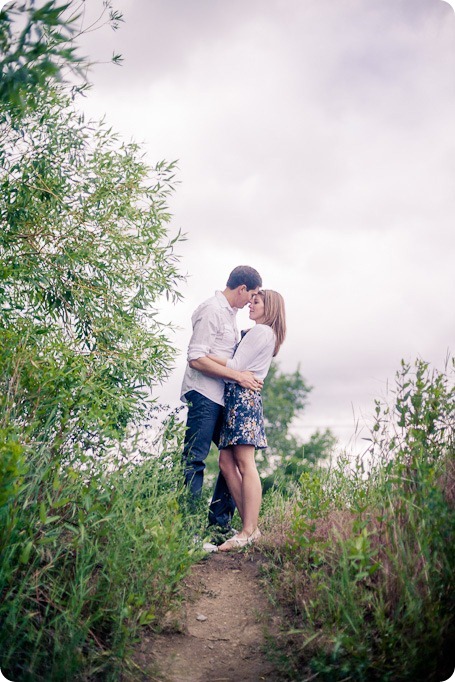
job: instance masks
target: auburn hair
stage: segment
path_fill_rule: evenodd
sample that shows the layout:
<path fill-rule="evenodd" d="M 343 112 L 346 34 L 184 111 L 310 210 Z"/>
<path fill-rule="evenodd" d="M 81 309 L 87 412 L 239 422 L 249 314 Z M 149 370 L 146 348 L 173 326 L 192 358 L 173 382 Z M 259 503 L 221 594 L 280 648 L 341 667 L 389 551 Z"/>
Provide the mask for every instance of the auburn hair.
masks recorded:
<path fill-rule="evenodd" d="M 286 334 L 285 306 L 283 297 L 276 291 L 266 289 L 262 289 L 256 294 L 264 300 L 264 320 L 261 322 L 271 327 L 275 334 L 276 342 L 273 356 L 276 356 L 285 338 Z"/>

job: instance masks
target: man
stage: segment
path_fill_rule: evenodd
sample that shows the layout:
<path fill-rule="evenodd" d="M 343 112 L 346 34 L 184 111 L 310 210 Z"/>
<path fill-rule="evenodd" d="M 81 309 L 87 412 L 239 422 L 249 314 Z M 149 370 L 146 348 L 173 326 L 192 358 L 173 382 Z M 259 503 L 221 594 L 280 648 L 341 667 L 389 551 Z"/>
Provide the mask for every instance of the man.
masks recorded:
<path fill-rule="evenodd" d="M 248 304 L 262 285 L 261 277 L 255 269 L 248 266 L 238 266 L 230 274 L 224 291 L 217 291 L 214 296 L 204 302 L 197 308 L 192 317 L 193 330 L 188 349 L 188 363 L 182 384 L 181 399 L 188 404 L 188 412 L 183 457 L 185 465 L 185 481 L 194 499 L 201 496 L 206 458 L 209 452 L 212 440 L 218 446 L 224 402 L 224 380 L 235 381 L 245 388 L 259 389 L 262 383 L 257 381 L 251 372 L 240 372 L 214 363 L 204 356 L 210 353 L 232 358 L 238 338 L 236 319 L 237 310 Z M 219 473 L 209 511 L 209 523 L 229 529 L 235 506 L 222 473 Z"/>

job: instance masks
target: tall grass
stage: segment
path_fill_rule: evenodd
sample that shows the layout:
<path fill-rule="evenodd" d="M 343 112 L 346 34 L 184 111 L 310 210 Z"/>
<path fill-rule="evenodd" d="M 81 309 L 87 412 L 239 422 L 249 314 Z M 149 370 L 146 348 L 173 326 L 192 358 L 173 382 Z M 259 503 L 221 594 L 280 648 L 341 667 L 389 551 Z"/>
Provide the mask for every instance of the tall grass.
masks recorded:
<path fill-rule="evenodd" d="M 403 363 L 398 375 L 392 406 L 376 401 L 376 414 L 368 453 L 353 463 L 346 457 L 339 458 L 330 469 L 320 469 L 303 475 L 293 500 L 287 503 L 276 493 L 268 501 L 264 547 L 270 556 L 269 578 L 276 598 L 287 608 L 291 621 L 289 629 L 281 635 L 282 667 L 289 679 L 372 682 L 441 681 L 451 676 L 454 663 L 454 545 L 453 541 L 455 494 L 454 437 L 455 393 L 452 373 L 431 371 L 426 363 L 417 360 L 414 369 Z"/>
<path fill-rule="evenodd" d="M 1 465 L 0 514 L 0 666 L 4 675 L 15 682 L 103 679 L 117 679 L 128 663 L 128 652 L 142 626 L 158 627 L 161 619 L 178 595 L 178 584 L 198 555 L 192 541 L 194 520 L 182 514 L 184 498 L 178 461 L 181 450 L 181 432 L 173 423 L 167 428 L 155 441 L 157 451 L 143 450 L 137 444 L 110 451 L 103 458 L 79 454 L 78 462 L 57 458 L 45 437 L 28 445 L 12 430 L 4 429 L 0 434 Z"/>

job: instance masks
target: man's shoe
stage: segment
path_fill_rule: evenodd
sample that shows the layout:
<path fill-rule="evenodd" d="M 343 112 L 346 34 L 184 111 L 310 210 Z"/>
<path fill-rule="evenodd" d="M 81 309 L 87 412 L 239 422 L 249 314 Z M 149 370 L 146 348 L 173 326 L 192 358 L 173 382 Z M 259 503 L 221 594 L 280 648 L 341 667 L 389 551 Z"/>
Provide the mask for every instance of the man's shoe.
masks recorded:
<path fill-rule="evenodd" d="M 208 542 L 204 542 L 202 548 L 205 552 L 210 553 L 219 551 L 218 550 L 218 546 L 212 543 Z"/>

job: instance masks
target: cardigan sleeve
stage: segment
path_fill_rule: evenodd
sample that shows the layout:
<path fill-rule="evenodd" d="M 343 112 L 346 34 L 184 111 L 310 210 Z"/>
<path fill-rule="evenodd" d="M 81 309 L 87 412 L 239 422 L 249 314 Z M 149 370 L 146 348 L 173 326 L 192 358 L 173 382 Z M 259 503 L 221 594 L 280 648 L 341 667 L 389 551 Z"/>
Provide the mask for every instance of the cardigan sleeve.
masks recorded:
<path fill-rule="evenodd" d="M 272 358 L 275 346 L 275 334 L 269 325 L 258 324 L 247 332 L 239 344 L 233 358 L 227 361 L 227 366 L 240 371 L 249 370 L 266 374 Z"/>

